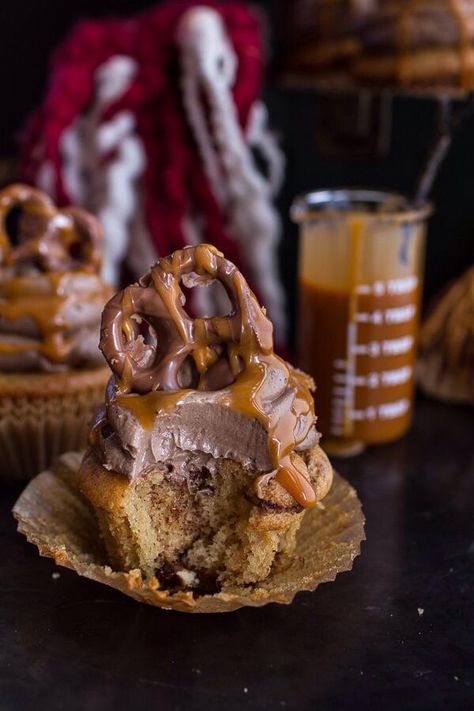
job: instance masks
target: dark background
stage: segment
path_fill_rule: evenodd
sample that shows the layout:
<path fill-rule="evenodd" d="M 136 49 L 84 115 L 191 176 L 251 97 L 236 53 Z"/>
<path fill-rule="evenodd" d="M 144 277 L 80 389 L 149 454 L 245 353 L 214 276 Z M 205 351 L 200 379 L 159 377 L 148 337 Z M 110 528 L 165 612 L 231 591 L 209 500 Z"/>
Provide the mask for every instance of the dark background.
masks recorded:
<path fill-rule="evenodd" d="M 283 81 L 281 67 L 285 65 L 282 50 L 288 39 L 287 15 L 292 5 L 292 1 L 263 0 L 253 4 L 264 10 L 269 18 L 267 37 L 269 63 L 265 96 L 270 107 L 273 125 L 280 134 L 287 158 L 287 179 L 279 203 L 285 222 L 281 253 L 282 274 L 288 291 L 290 308 L 293 313 L 297 246 L 296 230 L 287 219 L 288 209 L 294 194 L 319 187 L 348 186 L 366 186 L 392 189 L 410 195 L 428 154 L 435 135 L 439 104 L 436 98 L 395 97 L 387 113 L 393 127 L 387 134 L 385 154 L 380 156 L 373 148 L 379 134 L 376 122 L 364 138 L 361 151 L 360 137 L 351 135 L 351 127 L 357 124 L 357 113 L 352 97 L 335 98 L 339 105 L 331 105 L 329 96 L 310 88 L 298 88 Z M 46 83 L 49 53 L 76 21 L 83 16 L 125 15 L 154 4 L 141 0 L 7 0 L 0 4 L 0 63 L 2 75 L 2 99 L 0 143 L 0 157 L 16 156 L 19 135 L 29 113 L 42 97 Z M 426 301 L 450 279 L 463 271 L 474 259 L 474 118 L 465 121 L 456 133 L 450 152 L 437 178 L 432 195 L 436 210 L 431 222 L 428 242 L 425 293 Z"/>

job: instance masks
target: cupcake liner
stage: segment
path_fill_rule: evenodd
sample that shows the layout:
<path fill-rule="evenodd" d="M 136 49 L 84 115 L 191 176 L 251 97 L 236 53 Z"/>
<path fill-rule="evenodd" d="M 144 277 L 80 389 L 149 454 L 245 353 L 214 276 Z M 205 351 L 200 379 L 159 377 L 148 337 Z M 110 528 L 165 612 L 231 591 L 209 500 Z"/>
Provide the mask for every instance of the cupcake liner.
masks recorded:
<path fill-rule="evenodd" d="M 417 381 L 420 388 L 425 394 L 431 398 L 454 404 L 459 403 L 474 404 L 474 376 L 473 372 L 474 368 L 460 368 L 455 371 L 447 370 L 443 362 L 443 358 L 442 354 L 430 354 L 420 358 L 417 365 Z"/>
<path fill-rule="evenodd" d="M 20 376 L 12 375 L 12 382 L 4 375 L 0 381 L 0 479 L 9 482 L 30 479 L 53 463 L 61 453 L 82 448 L 86 445 L 88 429 L 96 409 L 102 400 L 108 374 L 107 369 L 79 372 L 68 378 L 67 374 L 26 374 L 19 383 Z M 16 380 L 18 387 L 13 386 Z"/>
<path fill-rule="evenodd" d="M 333 581 L 338 573 L 351 570 L 354 559 L 360 552 L 360 546 L 364 538 L 364 518 L 360 502 L 355 491 L 345 480 L 335 473 L 333 485 L 323 504 L 307 511 L 297 536 L 296 550 L 292 556 L 280 558 L 265 581 L 252 586 L 227 587 L 217 594 L 196 596 L 190 591 L 170 592 L 160 589 L 156 578 L 143 579 L 140 570 L 125 572 L 115 571 L 108 564 L 93 511 L 74 486 L 73 480 L 82 460 L 79 452 L 70 452 L 61 456 L 52 469 L 43 472 L 30 482 L 14 506 L 13 513 L 18 522 L 18 530 L 37 546 L 41 555 L 53 558 L 57 564 L 73 569 L 79 574 L 112 587 L 141 602 L 164 608 L 187 612 L 208 613 L 232 611 L 244 606 L 256 607 L 271 603 L 290 604 L 297 592 L 314 590 L 320 583 Z"/>

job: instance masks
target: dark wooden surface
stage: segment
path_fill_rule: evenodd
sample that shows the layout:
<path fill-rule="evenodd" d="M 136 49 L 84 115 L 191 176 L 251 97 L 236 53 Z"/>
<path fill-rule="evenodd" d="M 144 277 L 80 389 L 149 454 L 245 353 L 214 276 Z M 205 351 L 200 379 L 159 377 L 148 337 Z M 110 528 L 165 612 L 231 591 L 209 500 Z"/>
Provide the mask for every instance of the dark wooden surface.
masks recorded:
<path fill-rule="evenodd" d="M 367 518 L 367 540 L 352 572 L 312 593 L 301 593 L 291 607 L 273 605 L 259 610 L 247 609 L 221 616 L 192 616 L 149 608 L 38 557 L 36 549 L 17 534 L 9 511 L 20 489 L 0 489 L 0 710 L 55 709 L 99 711 L 106 709 L 227 709 L 304 709 L 384 711 L 466 711 L 474 707 L 474 411 L 421 400 L 418 405 L 415 423 L 409 435 L 398 443 L 370 450 L 355 460 L 339 462 L 337 468 L 357 486 Z"/>

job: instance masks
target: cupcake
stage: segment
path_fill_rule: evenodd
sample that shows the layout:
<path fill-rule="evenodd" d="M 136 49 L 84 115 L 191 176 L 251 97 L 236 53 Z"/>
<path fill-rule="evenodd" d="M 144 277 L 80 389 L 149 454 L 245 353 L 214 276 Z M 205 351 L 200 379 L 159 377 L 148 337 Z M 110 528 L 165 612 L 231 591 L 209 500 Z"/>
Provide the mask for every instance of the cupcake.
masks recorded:
<path fill-rule="evenodd" d="M 13 185 L 0 192 L 0 464 L 2 477 L 9 480 L 30 478 L 47 466 L 63 451 L 85 446 L 89 424 L 97 405 L 101 401 L 108 376 L 97 347 L 102 307 L 110 295 L 110 289 L 99 278 L 101 262 L 101 231 L 95 218 L 78 208 L 56 209 L 52 201 L 43 193 L 25 185 Z"/>
<path fill-rule="evenodd" d="M 354 75 L 361 81 L 382 84 L 393 84 L 407 87 L 446 86 L 469 90 L 474 84 L 474 2 L 470 0 L 463 2 L 443 0 L 380 0 L 378 9 L 373 13 L 361 31 L 362 50 L 354 65 Z"/>
<path fill-rule="evenodd" d="M 474 265 L 448 286 L 444 292 L 437 300 L 421 328 L 419 347 L 419 356 L 417 372 L 419 385 L 425 393 L 433 397 L 450 402 L 462 402 L 473 405 L 474 401 Z"/>
<path fill-rule="evenodd" d="M 239 270 L 212 246 L 203 244 L 183 249 L 159 260 L 139 282 L 117 293 L 107 304 L 103 312 L 100 347 L 112 371 L 103 407 L 98 411 L 90 435 L 90 444 L 76 476 L 76 485 L 95 513 L 110 565 L 116 571 L 138 571 L 143 580 L 154 580 L 160 589 L 208 592 L 262 582 L 295 547 L 295 536 L 307 511 L 323 499 L 330 489 L 333 475 L 331 465 L 320 447 L 312 396 L 313 381 L 273 352 L 272 326 Z M 192 318 L 186 313 L 183 287 L 204 287 L 218 281 L 226 291 L 231 311 L 226 315 Z"/>
<path fill-rule="evenodd" d="M 302 0 L 294 3 L 292 10 L 291 36 L 290 68 L 299 72 L 310 74 L 322 74 L 345 71 L 360 51 L 360 31 L 374 5 L 374 0 Z"/>

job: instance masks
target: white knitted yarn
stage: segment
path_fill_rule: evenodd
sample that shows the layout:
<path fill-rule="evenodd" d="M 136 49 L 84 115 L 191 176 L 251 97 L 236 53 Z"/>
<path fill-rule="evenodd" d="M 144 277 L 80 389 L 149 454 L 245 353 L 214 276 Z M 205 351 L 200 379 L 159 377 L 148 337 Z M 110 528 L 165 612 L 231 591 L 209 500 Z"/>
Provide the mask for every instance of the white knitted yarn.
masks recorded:
<path fill-rule="evenodd" d="M 181 53 L 183 103 L 202 159 L 205 171 L 217 201 L 226 216 L 229 233 L 240 245 L 249 275 L 258 287 L 278 333 L 282 338 L 285 332 L 284 297 L 278 274 L 276 252 L 281 230 L 280 219 L 271 201 L 282 182 L 284 167 L 283 155 L 265 125 L 267 111 L 259 101 L 252 107 L 246 136 L 240 125 L 231 90 L 235 80 L 237 65 L 237 57 L 226 33 L 224 24 L 218 12 L 208 7 L 198 6 L 187 11 L 180 21 L 177 38 Z M 258 149 L 268 165 L 268 180 L 260 173 L 252 154 L 252 149 Z M 208 116 L 202 100 L 203 95 L 209 108 Z"/>
<path fill-rule="evenodd" d="M 62 134 L 60 148 L 64 162 L 63 175 L 65 187 L 73 202 L 93 212 L 100 219 L 104 232 L 103 278 L 113 285 L 119 285 L 121 264 L 128 251 L 130 264 L 137 275 L 143 273 L 154 260 L 155 256 L 139 206 L 139 189 L 138 182 L 145 168 L 146 160 L 142 142 L 135 132 L 135 116 L 129 111 L 120 111 L 107 121 L 102 121 L 104 110 L 123 95 L 130 85 L 137 71 L 137 63 L 130 57 L 118 55 L 109 59 L 96 70 L 95 96 L 90 108 L 79 116 Z M 129 243 L 132 226 L 133 230 L 133 242 Z M 114 157 L 103 160 L 109 154 Z"/>

